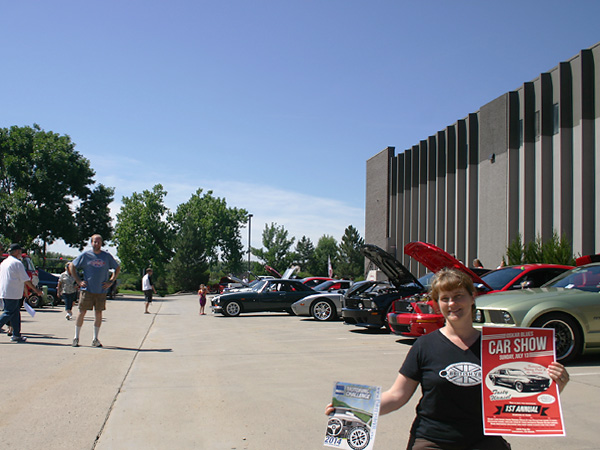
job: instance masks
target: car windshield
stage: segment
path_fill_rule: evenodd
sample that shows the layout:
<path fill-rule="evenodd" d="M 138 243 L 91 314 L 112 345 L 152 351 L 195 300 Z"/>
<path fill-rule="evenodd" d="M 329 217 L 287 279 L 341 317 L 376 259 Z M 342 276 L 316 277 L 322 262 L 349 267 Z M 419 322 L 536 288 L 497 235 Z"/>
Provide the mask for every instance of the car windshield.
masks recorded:
<path fill-rule="evenodd" d="M 431 288 L 431 284 L 434 274 L 435 273 L 431 272 L 424 275 L 417 280 L 428 290 Z"/>
<path fill-rule="evenodd" d="M 22 260 L 22 262 L 24 266 L 27 271 L 34 271 L 36 270 L 34 265 L 32 261 L 29 257 L 23 257 Z"/>
<path fill-rule="evenodd" d="M 542 286 L 545 287 L 560 287 L 568 289 L 577 289 L 586 291 L 599 292 L 600 290 L 600 265 L 593 265 L 591 266 L 584 266 L 565 272 Z"/>
<path fill-rule="evenodd" d="M 489 285 L 493 290 L 499 290 L 506 286 L 509 282 L 519 275 L 523 271 L 520 267 L 507 267 L 498 269 L 487 273 L 481 277 L 483 281 Z"/>
<path fill-rule="evenodd" d="M 313 287 L 312 289 L 318 291 L 324 291 L 328 289 L 334 282 L 335 281 L 328 280 L 330 281 L 325 281 Z"/>
<path fill-rule="evenodd" d="M 259 292 L 263 290 L 263 288 L 270 282 L 267 280 L 260 280 L 256 283 L 251 286 L 252 291 Z"/>
<path fill-rule="evenodd" d="M 525 374 L 522 370 L 516 369 L 508 369 L 507 372 L 509 375 L 518 376 L 524 376 Z"/>

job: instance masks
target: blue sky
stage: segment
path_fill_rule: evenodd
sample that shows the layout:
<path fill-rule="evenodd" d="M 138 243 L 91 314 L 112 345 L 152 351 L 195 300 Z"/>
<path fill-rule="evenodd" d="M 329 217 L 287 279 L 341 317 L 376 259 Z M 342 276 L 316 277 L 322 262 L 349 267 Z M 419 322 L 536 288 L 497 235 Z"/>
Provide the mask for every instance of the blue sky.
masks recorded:
<path fill-rule="evenodd" d="M 0 1 L 0 34 L 2 53 L 0 127 L 38 124 L 44 129 L 71 136 L 81 154 L 90 160 L 98 182 L 116 188 L 113 212 L 118 212 L 122 198 L 161 183 L 168 193 L 166 203 L 173 210 L 200 187 L 252 213 L 252 246 L 260 246 L 262 229 L 272 221 L 283 226 L 298 239 L 306 235 L 315 243 L 324 234 L 340 239 L 346 226 L 353 225 L 364 235 L 365 180 L 366 160 L 389 145 L 401 152 L 501 95 L 600 41 L 598 29 L 600 1 L 430 1 L 282 0 L 60 1 Z M 247 230 L 241 232 L 247 246 Z"/>

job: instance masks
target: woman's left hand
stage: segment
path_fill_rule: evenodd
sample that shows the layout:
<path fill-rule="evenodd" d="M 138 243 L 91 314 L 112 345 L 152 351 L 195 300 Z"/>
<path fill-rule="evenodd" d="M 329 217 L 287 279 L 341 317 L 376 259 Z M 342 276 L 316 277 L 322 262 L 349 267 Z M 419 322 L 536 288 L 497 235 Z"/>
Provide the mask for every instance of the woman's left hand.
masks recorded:
<path fill-rule="evenodd" d="M 567 371 L 563 365 L 557 362 L 552 362 L 549 366 L 547 370 L 550 377 L 554 382 L 556 382 L 559 388 L 559 392 L 561 392 L 569 381 L 570 377 Z"/>

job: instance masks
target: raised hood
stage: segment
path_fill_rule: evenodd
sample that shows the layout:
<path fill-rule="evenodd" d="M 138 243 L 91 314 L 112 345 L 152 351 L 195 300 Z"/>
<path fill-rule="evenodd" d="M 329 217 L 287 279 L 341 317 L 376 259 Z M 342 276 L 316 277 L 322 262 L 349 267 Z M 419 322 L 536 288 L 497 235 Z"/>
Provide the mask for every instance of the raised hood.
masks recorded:
<path fill-rule="evenodd" d="M 390 254 L 377 246 L 370 244 L 366 244 L 361 248 L 361 253 L 377 266 L 388 278 L 393 285 L 398 288 L 407 284 L 412 283 L 424 289 L 420 282 L 395 258 Z"/>
<path fill-rule="evenodd" d="M 264 266 L 264 267 L 266 271 L 276 278 L 282 278 L 282 276 L 278 271 L 271 267 L 267 265 Z"/>
<path fill-rule="evenodd" d="M 422 264 L 430 271 L 435 273 L 444 268 L 451 268 L 460 270 L 468 274 L 472 279 L 475 284 L 481 284 L 490 290 L 494 290 L 476 274 L 455 258 L 445 251 L 434 245 L 418 241 L 407 244 L 404 248 L 404 253 L 408 255 Z"/>

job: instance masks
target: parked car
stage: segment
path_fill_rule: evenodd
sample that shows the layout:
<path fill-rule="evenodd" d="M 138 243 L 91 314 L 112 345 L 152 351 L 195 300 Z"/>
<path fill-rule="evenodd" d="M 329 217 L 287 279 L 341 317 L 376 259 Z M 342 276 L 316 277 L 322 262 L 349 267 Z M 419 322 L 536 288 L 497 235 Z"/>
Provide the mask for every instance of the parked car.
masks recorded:
<path fill-rule="evenodd" d="M 499 368 L 489 373 L 488 377 L 494 386 L 499 385 L 511 388 L 520 393 L 525 391 L 538 392 L 545 391 L 550 385 L 550 378 L 538 375 L 529 375 L 519 368 Z"/>
<path fill-rule="evenodd" d="M 329 277 L 308 277 L 300 280 L 302 283 L 311 288 L 313 288 L 318 285 L 324 282 L 325 281 L 329 281 L 333 279 Z"/>
<path fill-rule="evenodd" d="M 343 300 L 342 317 L 346 324 L 374 329 L 389 328 L 387 313 L 391 312 L 392 304 L 396 299 L 410 296 L 424 291 L 423 285 L 393 256 L 377 246 L 370 244 L 366 244 L 361 249 L 362 254 L 374 264 L 388 277 L 390 284 L 376 284 L 367 288 L 354 290 L 346 295 Z"/>
<path fill-rule="evenodd" d="M 349 280 L 328 280 L 320 283 L 313 287 L 312 287 L 315 291 L 322 292 L 331 292 L 335 291 L 338 292 L 347 290 L 354 283 Z"/>
<path fill-rule="evenodd" d="M 536 263 L 534 264 L 527 264 L 507 266 L 494 270 L 488 272 L 481 277 L 492 290 L 487 293 L 499 291 L 518 290 L 518 289 L 539 287 L 561 274 L 573 268 L 573 266 L 566 265 L 546 264 Z"/>
<path fill-rule="evenodd" d="M 293 314 L 291 305 L 298 300 L 316 292 L 302 283 L 298 280 L 284 279 L 265 279 L 258 282 L 249 290 L 222 294 L 214 297 L 212 301 L 212 306 L 214 311 L 230 317 L 238 316 L 242 313 L 255 312 L 286 312 Z"/>
<path fill-rule="evenodd" d="M 435 245 L 421 242 L 411 242 L 405 246 L 404 253 L 421 263 L 430 271 L 419 280 L 425 287 L 423 291 L 399 299 L 394 302 L 388 316 L 389 327 L 394 334 L 410 337 L 418 337 L 432 332 L 444 326 L 445 320 L 439 309 L 438 305 L 429 296 L 430 284 L 434 274 L 443 268 L 448 267 L 460 270 L 468 274 L 474 282 L 479 287 L 478 292 L 485 291 L 491 289 L 476 272 L 484 273 L 489 272 L 484 269 L 469 269 L 457 259 Z"/>
<path fill-rule="evenodd" d="M 527 289 L 493 293 L 477 299 L 477 308 L 474 323 L 476 327 L 486 326 L 513 327 L 531 327 L 554 328 L 556 356 L 557 360 L 564 363 L 572 360 L 581 354 L 600 350 L 600 263 L 593 263 L 566 271 L 540 288 Z"/>
<path fill-rule="evenodd" d="M 355 295 L 355 291 L 367 290 L 369 288 L 377 285 L 377 283 L 364 281 L 353 284 L 349 291 L 341 289 L 336 292 L 334 291 L 325 292 L 321 291 L 303 298 L 292 304 L 292 309 L 295 314 L 299 316 L 311 316 L 320 321 L 325 321 L 334 320 L 341 316 L 342 308 L 342 301 L 346 292 L 349 295 Z M 331 283 L 336 284 L 337 280 L 323 282 L 322 284 Z M 386 288 L 389 288 L 389 284 L 385 283 Z M 349 281 L 344 282 L 351 283 Z M 315 289 L 319 287 L 319 284 Z"/>

